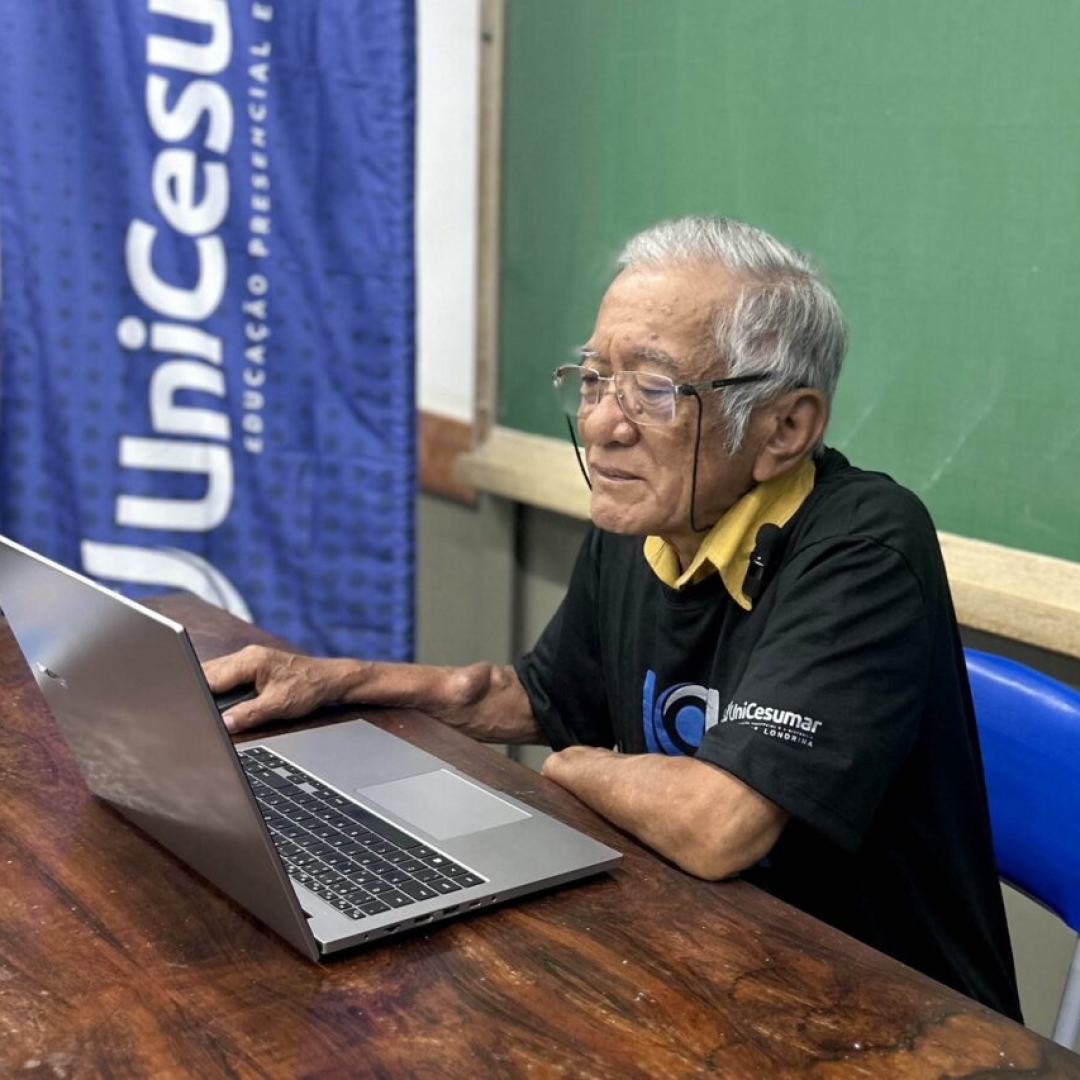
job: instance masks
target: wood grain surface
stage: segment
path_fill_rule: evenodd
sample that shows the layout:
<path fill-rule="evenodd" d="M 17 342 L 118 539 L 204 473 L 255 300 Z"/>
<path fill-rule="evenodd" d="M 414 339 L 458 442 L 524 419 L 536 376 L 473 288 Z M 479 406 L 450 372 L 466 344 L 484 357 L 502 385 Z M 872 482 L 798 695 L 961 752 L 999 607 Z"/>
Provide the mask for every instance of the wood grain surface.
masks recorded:
<path fill-rule="evenodd" d="M 541 776 L 417 713 L 381 712 L 368 718 L 448 759 L 462 770 L 564 819 L 627 853 L 620 870 L 524 901 L 393 938 L 323 965 L 310 963 L 87 792 L 6 626 L 0 625 L 0 1077 L 811 1077 L 1080 1076 L 1080 1058 L 741 882 L 710 884 L 689 878 L 622 835 Z M 154 603 L 187 626 L 200 655 L 207 657 L 267 636 L 188 595 Z"/>

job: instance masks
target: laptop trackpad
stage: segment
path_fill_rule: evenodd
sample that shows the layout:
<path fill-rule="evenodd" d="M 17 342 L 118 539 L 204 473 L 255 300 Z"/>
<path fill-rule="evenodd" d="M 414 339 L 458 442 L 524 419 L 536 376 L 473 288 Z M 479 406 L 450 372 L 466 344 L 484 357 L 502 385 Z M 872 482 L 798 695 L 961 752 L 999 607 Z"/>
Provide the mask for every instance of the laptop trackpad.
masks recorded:
<path fill-rule="evenodd" d="M 516 807 L 485 791 L 458 775 L 444 769 L 358 789 L 360 795 L 437 839 L 444 840 L 521 820 L 531 816 Z"/>

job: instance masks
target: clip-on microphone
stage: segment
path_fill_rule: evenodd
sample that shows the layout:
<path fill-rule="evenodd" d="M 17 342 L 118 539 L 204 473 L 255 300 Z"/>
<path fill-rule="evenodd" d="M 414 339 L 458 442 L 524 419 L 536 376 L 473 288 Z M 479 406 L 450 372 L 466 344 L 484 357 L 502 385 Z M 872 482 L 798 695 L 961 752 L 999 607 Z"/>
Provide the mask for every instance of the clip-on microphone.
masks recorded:
<path fill-rule="evenodd" d="M 750 557 L 747 571 L 743 584 L 743 593 L 752 601 L 756 601 L 764 588 L 766 571 L 781 535 L 781 528 L 774 524 L 768 523 L 760 526 L 755 539 L 755 547 Z"/>

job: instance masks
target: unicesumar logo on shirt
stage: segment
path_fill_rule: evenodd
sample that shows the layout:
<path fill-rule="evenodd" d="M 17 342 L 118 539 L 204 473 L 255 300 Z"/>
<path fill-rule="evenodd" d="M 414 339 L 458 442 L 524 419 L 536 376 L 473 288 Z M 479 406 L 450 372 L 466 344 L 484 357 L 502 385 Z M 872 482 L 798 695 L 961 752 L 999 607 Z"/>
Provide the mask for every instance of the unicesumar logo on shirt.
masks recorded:
<path fill-rule="evenodd" d="M 760 705 L 755 702 L 745 701 L 741 703 L 730 702 L 726 707 L 720 722 L 725 723 L 734 722 L 744 726 L 749 726 L 769 737 L 806 746 L 813 746 L 815 733 L 820 729 L 822 722 L 794 711 Z"/>

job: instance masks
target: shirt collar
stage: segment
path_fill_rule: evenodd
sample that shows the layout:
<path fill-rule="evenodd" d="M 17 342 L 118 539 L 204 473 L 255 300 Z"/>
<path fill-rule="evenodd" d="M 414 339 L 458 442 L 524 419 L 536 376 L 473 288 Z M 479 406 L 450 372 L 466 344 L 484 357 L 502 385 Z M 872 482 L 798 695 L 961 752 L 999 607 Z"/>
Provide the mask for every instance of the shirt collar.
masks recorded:
<path fill-rule="evenodd" d="M 781 527 L 792 518 L 814 486 L 815 468 L 813 461 L 807 458 L 792 471 L 752 488 L 722 516 L 705 536 L 690 566 L 681 571 L 677 554 L 665 540 L 656 536 L 646 538 L 644 548 L 645 557 L 660 581 L 680 591 L 715 572 L 719 573 L 726 589 L 736 603 L 747 611 L 753 607 L 742 588 L 758 531 L 763 524 L 773 524 Z"/>

